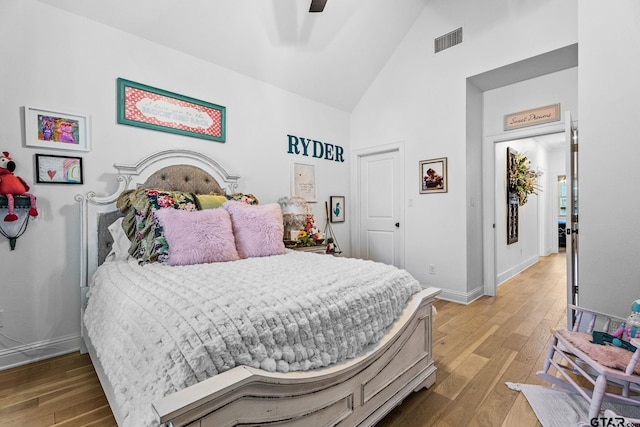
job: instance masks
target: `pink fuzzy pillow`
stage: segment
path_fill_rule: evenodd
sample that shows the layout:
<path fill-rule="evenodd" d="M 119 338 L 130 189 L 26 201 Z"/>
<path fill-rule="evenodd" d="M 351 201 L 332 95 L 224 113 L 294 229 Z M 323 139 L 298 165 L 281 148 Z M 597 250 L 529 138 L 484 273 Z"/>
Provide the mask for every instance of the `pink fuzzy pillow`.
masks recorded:
<path fill-rule="evenodd" d="M 283 254 L 286 252 L 283 240 L 284 230 L 282 211 L 278 204 L 252 205 L 240 202 L 228 201 L 223 206 L 230 214 L 238 253 L 241 258 L 258 257 Z"/>
<path fill-rule="evenodd" d="M 193 212 L 175 209 L 161 209 L 154 213 L 163 228 L 168 247 L 168 256 L 165 262 L 170 265 L 185 265 L 205 263 L 231 261 L 240 259 L 236 247 L 229 213 L 223 209 L 211 209 Z"/>

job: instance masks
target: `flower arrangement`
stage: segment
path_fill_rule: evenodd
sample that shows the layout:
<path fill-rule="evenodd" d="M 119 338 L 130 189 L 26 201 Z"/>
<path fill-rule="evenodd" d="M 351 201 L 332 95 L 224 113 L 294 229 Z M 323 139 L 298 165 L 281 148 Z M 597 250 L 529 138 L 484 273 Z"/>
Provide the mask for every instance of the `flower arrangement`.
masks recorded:
<path fill-rule="evenodd" d="M 324 239 L 322 232 L 315 226 L 316 225 L 312 214 L 306 215 L 305 228 L 299 231 L 297 237 L 297 244 L 303 246 L 312 246 L 317 244 L 321 244 Z"/>
<path fill-rule="evenodd" d="M 522 206 L 526 203 L 529 194 L 537 194 L 542 190 L 540 186 L 537 182 L 537 178 L 541 175 L 531 169 L 531 163 L 529 159 L 522 154 L 512 150 L 509 154 L 513 157 L 509 161 L 508 180 L 509 193 L 513 193 L 517 196 L 519 205 Z"/>

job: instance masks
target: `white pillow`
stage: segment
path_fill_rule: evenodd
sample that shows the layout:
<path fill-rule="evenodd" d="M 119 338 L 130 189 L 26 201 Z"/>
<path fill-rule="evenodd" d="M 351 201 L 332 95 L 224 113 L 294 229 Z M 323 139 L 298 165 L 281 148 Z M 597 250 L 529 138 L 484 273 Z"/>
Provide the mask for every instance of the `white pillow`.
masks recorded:
<path fill-rule="evenodd" d="M 112 249 L 106 257 L 105 262 L 111 261 L 124 260 L 128 259 L 130 255 L 128 251 L 131 243 L 124 230 L 122 227 L 123 218 L 121 217 L 108 226 L 108 229 L 112 237 L 113 241 Z"/>

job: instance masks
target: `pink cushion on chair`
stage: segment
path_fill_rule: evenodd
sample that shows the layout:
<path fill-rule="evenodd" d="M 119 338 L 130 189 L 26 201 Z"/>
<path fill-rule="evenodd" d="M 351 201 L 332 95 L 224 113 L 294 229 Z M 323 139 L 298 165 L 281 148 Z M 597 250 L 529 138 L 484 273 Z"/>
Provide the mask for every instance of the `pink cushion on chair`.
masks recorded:
<path fill-rule="evenodd" d="M 222 206 L 230 213 L 238 253 L 241 258 L 258 257 L 285 254 L 286 250 L 283 242 L 284 228 L 281 208 L 278 204 L 252 205 L 239 202 L 229 201 Z"/>
<path fill-rule="evenodd" d="M 175 209 L 160 209 L 155 214 L 163 228 L 168 246 L 168 255 L 166 263 L 170 265 L 185 265 L 216 262 L 231 261 L 240 259 L 236 247 L 229 213 L 223 209 L 211 209 L 193 212 Z"/>
<path fill-rule="evenodd" d="M 601 345 L 592 343 L 592 335 L 585 332 L 575 332 L 561 329 L 558 333 L 560 337 L 584 353 L 599 364 L 607 367 L 624 371 L 631 360 L 634 353 L 628 350 L 618 347 L 610 345 Z M 635 366 L 634 375 L 640 375 L 640 364 Z"/>

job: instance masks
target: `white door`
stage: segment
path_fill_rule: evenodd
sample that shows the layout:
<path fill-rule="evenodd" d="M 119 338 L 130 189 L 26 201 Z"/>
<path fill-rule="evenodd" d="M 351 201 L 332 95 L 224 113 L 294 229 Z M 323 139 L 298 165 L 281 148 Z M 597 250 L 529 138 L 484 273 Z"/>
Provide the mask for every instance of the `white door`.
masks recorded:
<path fill-rule="evenodd" d="M 571 120 L 571 113 L 565 112 L 565 125 L 566 129 L 565 134 L 567 151 L 566 160 L 566 197 L 567 201 L 566 206 L 566 230 L 565 228 L 566 242 L 567 278 L 567 303 L 578 305 L 578 242 L 579 238 L 578 217 L 578 132 Z M 572 313 L 568 311 L 568 326 L 572 327 Z"/>
<path fill-rule="evenodd" d="M 401 181 L 402 173 L 400 165 L 400 154 L 398 150 L 367 154 L 358 156 L 359 225 L 359 252 L 361 258 L 393 265 L 402 269 L 403 265 L 401 252 L 402 248 L 401 215 Z"/>

